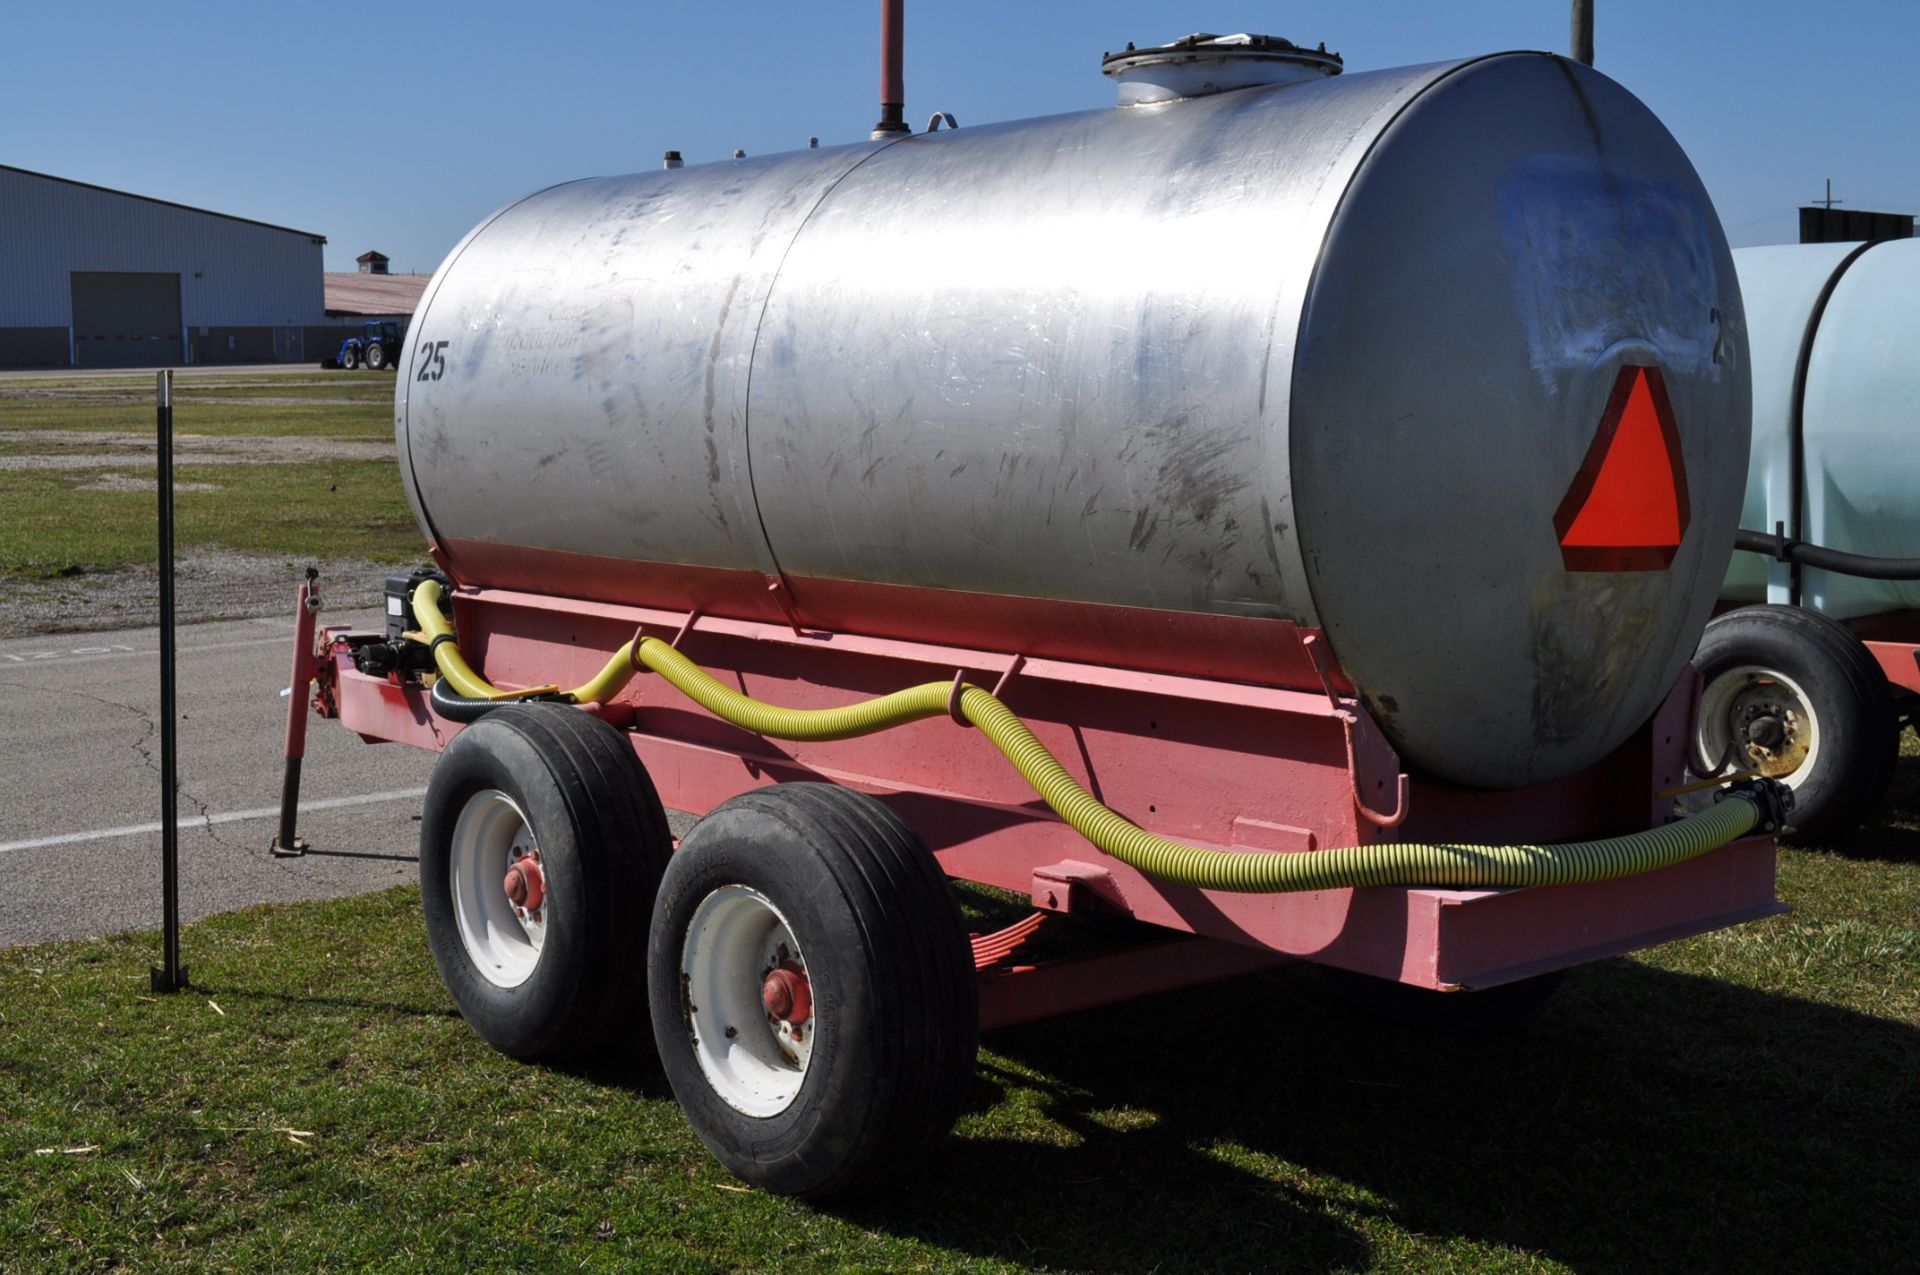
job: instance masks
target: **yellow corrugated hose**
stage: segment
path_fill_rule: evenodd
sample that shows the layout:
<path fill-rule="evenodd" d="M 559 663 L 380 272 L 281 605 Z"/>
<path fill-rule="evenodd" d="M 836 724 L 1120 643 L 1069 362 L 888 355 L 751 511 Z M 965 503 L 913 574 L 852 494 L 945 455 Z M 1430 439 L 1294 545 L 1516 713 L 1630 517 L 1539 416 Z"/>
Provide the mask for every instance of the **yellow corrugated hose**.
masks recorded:
<path fill-rule="evenodd" d="M 1189 846 L 1147 832 L 1104 805 L 1082 787 L 1010 709 L 984 688 L 966 685 L 959 698 L 959 712 L 993 743 L 1060 817 L 1100 850 L 1142 872 L 1165 881 L 1219 891 L 1266 893 L 1387 885 L 1443 887 L 1517 887 L 1599 881 L 1651 871 L 1693 858 L 1735 841 L 1763 823 L 1758 800 L 1739 790 L 1710 808 L 1665 826 L 1616 837 L 1547 845 L 1382 844 L 1300 853 L 1230 853 Z M 607 703 L 643 664 L 715 716 L 756 734 L 783 740 L 818 741 L 855 737 L 947 713 L 952 687 L 935 681 L 839 708 L 802 710 L 769 705 L 729 689 L 660 639 L 644 637 L 621 648 L 595 678 L 566 694 L 576 702 Z M 437 668 L 460 695 L 480 700 L 504 697 L 462 659 L 440 608 L 440 585 L 426 580 L 414 592 L 414 615 L 431 642 Z"/>

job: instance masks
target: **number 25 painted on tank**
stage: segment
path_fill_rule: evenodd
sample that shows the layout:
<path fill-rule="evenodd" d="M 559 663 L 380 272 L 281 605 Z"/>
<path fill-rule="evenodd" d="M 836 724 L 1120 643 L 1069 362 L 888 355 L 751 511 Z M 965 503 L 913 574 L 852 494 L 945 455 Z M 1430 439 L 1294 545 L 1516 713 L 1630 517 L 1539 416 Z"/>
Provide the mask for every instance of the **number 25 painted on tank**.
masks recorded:
<path fill-rule="evenodd" d="M 423 382 L 441 380 L 445 373 L 445 351 L 450 342 L 445 340 L 434 342 L 422 342 L 417 352 L 421 357 L 421 367 L 416 379 Z"/>

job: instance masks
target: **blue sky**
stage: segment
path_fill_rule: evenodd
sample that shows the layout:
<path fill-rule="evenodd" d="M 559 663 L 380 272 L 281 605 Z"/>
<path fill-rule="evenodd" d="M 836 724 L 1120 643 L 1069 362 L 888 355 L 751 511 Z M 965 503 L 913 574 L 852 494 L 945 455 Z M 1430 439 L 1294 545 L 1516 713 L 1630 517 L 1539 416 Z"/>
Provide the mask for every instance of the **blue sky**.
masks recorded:
<path fill-rule="evenodd" d="M 344 270 L 367 247 L 388 252 L 397 270 L 432 270 L 463 232 L 498 205 L 557 180 L 652 167 L 670 146 L 697 162 L 797 148 L 814 134 L 826 145 L 861 138 L 876 117 L 877 3 L 565 4 L 41 4 L 0 0 L 0 162 L 313 231 L 328 236 L 327 268 Z M 1632 89 L 1666 121 L 1698 166 L 1735 245 L 1792 240 L 1795 206 L 1819 194 L 1825 177 L 1850 207 L 1920 212 L 1920 102 L 1912 53 L 1920 44 L 1920 5 L 1907 0 L 1836 0 L 1818 7 L 1765 0 L 1597 0 L 1597 66 Z M 1129 40 L 1154 44 L 1197 29 L 1262 31 L 1339 50 L 1355 70 L 1518 48 L 1567 49 L 1565 0 L 1378 0 L 1374 3 L 1267 2 L 908 0 L 907 117 L 918 126 L 937 108 L 967 124 L 1104 106 L 1113 99 L 1097 58 Z"/>

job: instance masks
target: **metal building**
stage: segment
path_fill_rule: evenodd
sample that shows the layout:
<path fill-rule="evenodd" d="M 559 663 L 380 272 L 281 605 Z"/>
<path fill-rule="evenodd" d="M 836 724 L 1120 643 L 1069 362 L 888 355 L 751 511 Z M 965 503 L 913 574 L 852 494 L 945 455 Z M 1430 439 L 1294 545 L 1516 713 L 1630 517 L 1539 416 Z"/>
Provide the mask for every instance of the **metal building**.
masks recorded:
<path fill-rule="evenodd" d="M 319 357 L 325 329 L 322 249 L 327 240 L 316 234 L 0 165 L 0 348 L 0 367 L 90 366 L 111 367 L 304 360 Z"/>

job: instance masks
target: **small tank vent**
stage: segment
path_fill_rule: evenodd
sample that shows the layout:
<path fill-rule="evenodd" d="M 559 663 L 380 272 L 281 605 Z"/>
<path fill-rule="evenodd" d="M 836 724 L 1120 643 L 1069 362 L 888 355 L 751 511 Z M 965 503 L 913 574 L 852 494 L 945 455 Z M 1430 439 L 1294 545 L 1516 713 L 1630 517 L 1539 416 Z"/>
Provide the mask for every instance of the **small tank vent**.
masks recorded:
<path fill-rule="evenodd" d="M 1139 49 L 1130 44 L 1124 51 L 1103 55 L 1102 73 L 1118 81 L 1118 105 L 1127 106 L 1201 96 L 1248 87 L 1276 85 L 1318 79 L 1340 73 L 1344 64 L 1339 54 L 1327 52 L 1324 43 L 1311 51 L 1281 37 L 1243 33 L 1227 35 L 1196 33 L 1161 46 Z"/>

